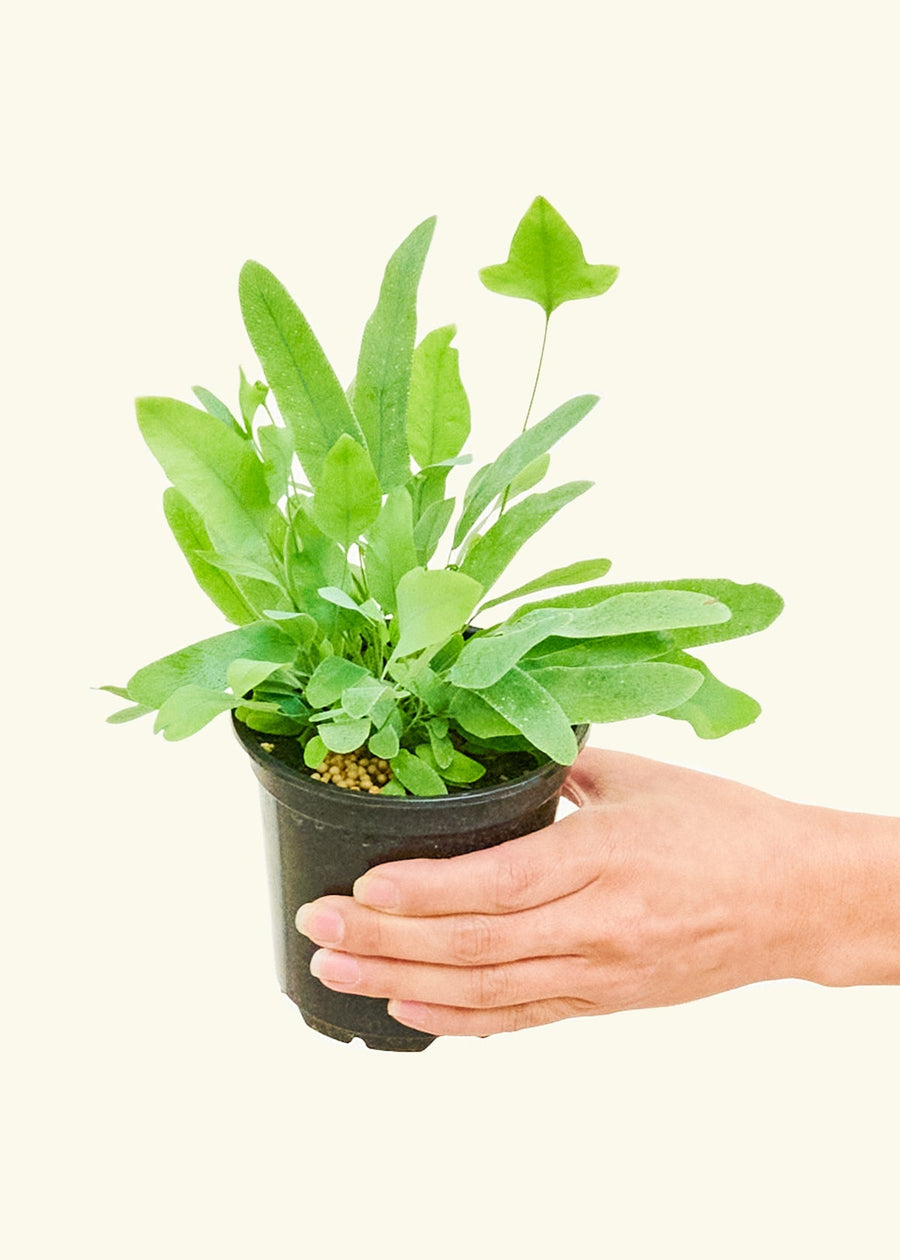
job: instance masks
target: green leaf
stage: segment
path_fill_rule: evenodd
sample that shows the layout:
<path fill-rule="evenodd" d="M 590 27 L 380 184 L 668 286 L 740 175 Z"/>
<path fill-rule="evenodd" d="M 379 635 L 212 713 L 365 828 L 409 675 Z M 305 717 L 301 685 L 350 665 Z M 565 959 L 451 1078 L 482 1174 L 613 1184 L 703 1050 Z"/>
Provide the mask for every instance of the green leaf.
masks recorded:
<path fill-rule="evenodd" d="M 484 688 L 498 681 L 531 649 L 551 634 L 560 634 L 573 615 L 566 610 L 546 610 L 541 614 L 535 613 L 533 617 L 512 628 L 488 635 L 477 635 L 466 643 L 448 676 L 451 683 L 471 689 Z"/>
<path fill-rule="evenodd" d="M 239 658 L 230 664 L 227 671 L 227 684 L 233 693 L 235 697 L 241 698 L 249 693 L 272 674 L 282 667 L 282 662 L 251 660 Z"/>
<path fill-rule="evenodd" d="M 611 668 L 570 668 L 550 667 L 529 671 L 529 677 L 553 696 L 571 723 L 620 721 L 662 712 L 684 703 L 698 688 L 702 681 L 694 671 L 679 666 L 653 661 Z"/>
<path fill-rule="evenodd" d="M 458 351 L 450 344 L 457 331 L 455 326 L 449 325 L 430 332 L 416 347 L 413 357 L 406 425 L 410 452 L 421 469 L 438 464 L 459 454 L 470 432 L 471 422 L 469 402 L 459 374 Z"/>
<path fill-rule="evenodd" d="M 483 591 L 480 583 L 464 573 L 453 570 L 430 570 L 415 568 L 402 577 L 397 588 L 398 619 L 400 627 L 400 639 L 394 656 L 402 657 L 442 643 L 457 631 L 465 627 Z"/>
<path fill-rule="evenodd" d="M 387 783 L 381 788 L 381 796 L 406 796 L 407 792 L 399 782 L 394 779 L 389 779 Z"/>
<path fill-rule="evenodd" d="M 268 565 L 264 566 L 239 556 L 220 555 L 214 551 L 199 552 L 199 559 L 211 566 L 229 574 L 232 578 L 250 578 L 269 587 L 286 595 L 284 586 L 276 571 L 276 567 L 271 560 Z"/>
<path fill-rule="evenodd" d="M 480 696 L 538 749 L 560 765 L 569 765 L 574 761 L 578 751 L 578 744 L 572 728 L 572 721 L 553 695 L 541 685 L 538 677 L 515 667 L 489 688 L 479 689 L 474 693 Z"/>
<path fill-rule="evenodd" d="M 556 666 L 581 668 L 591 666 L 613 667 L 662 657 L 673 650 L 674 634 L 666 632 L 648 632 L 586 639 L 575 644 L 565 638 L 552 636 L 542 641 L 521 660 L 522 667 L 528 669 Z"/>
<path fill-rule="evenodd" d="M 257 620 L 257 614 L 241 593 L 237 584 L 225 573 L 201 558 L 202 554 L 212 550 L 212 545 L 201 518 L 185 497 L 173 487 L 168 487 L 163 494 L 163 506 L 166 520 L 200 587 L 229 620 L 238 626 Z"/>
<path fill-rule="evenodd" d="M 323 723 L 318 727 L 319 736 L 329 750 L 338 753 L 347 753 L 355 751 L 366 742 L 371 726 L 369 719 L 362 719 L 351 721 L 339 721 Z"/>
<path fill-rule="evenodd" d="M 239 405 L 246 429 L 249 433 L 257 410 L 264 404 L 269 391 L 268 387 L 264 381 L 258 381 L 252 384 L 248 381 L 242 367 L 238 370 L 240 371 L 239 392 Z"/>
<path fill-rule="evenodd" d="M 276 504 L 285 494 L 289 483 L 293 458 L 293 445 L 290 432 L 286 428 L 273 424 L 265 424 L 258 427 L 256 435 L 263 461 L 263 470 L 271 503 Z"/>
<path fill-rule="evenodd" d="M 261 733 L 268 734 L 291 736 L 298 735 L 307 725 L 306 720 L 280 712 L 261 711 L 255 707 L 240 705 L 235 710 L 235 716 L 251 729 Z"/>
<path fill-rule="evenodd" d="M 362 433 L 338 380 L 304 316 L 285 289 L 269 270 L 255 262 L 249 260 L 241 271 L 239 284 L 240 302 L 246 329 L 285 422 L 291 432 L 295 451 L 311 485 L 316 486 L 325 456 L 342 435 L 347 434 L 363 444 Z"/>
<path fill-rule="evenodd" d="M 481 605 L 481 611 L 516 598 L 549 588 L 579 584 L 605 576 L 611 566 L 611 561 L 607 559 L 597 559 L 580 561 L 569 565 L 554 569 L 506 594 L 497 597 Z"/>
<path fill-rule="evenodd" d="M 454 749 L 452 755 L 446 764 L 440 765 L 431 746 L 424 744 L 416 747 L 416 755 L 427 764 L 447 782 L 458 785 L 470 784 L 483 777 L 486 771 L 484 766 Z"/>
<path fill-rule="evenodd" d="M 318 592 L 321 598 L 341 608 L 363 615 L 361 607 L 352 597 L 339 587 L 321 587 Z"/>
<path fill-rule="evenodd" d="M 551 458 L 549 451 L 531 461 L 525 468 L 512 479 L 509 485 L 508 498 L 512 499 L 532 488 L 542 480 L 549 469 Z"/>
<path fill-rule="evenodd" d="M 423 513 L 414 528 L 414 542 L 419 563 L 424 567 L 431 560 L 447 528 L 455 506 L 455 499 L 451 498 L 433 502 Z"/>
<path fill-rule="evenodd" d="M 370 591 L 388 613 L 397 614 L 396 590 L 401 578 L 420 563 L 414 540 L 413 529 L 412 501 L 408 490 L 402 487 L 391 491 L 369 529 L 365 551 L 365 570 Z"/>
<path fill-rule="evenodd" d="M 417 796 L 447 795 L 446 784 L 439 774 L 426 762 L 419 757 L 405 749 L 400 749 L 396 756 L 390 760 L 391 769 L 396 779 L 413 794 Z"/>
<path fill-rule="evenodd" d="M 346 548 L 358 538 L 375 520 L 381 508 L 381 488 L 370 458 L 365 449 L 349 435 L 342 435 L 324 458 L 311 509 L 312 519 L 323 533 Z"/>
<path fill-rule="evenodd" d="M 546 492 L 534 494 L 514 505 L 482 536 L 472 543 L 461 566 L 461 571 L 473 577 L 487 591 L 500 576 L 525 542 L 543 527 L 559 510 L 592 487 L 592 482 L 576 480 Z"/>
<path fill-rule="evenodd" d="M 155 732 L 162 732 L 166 740 L 177 741 L 193 735 L 221 713 L 234 708 L 237 702 L 233 696 L 201 686 L 190 684 L 180 688 L 167 697 L 159 709 L 154 727 Z"/>
<path fill-rule="evenodd" d="M 320 597 L 317 592 L 322 588 L 340 587 L 345 577 L 345 557 L 336 543 L 321 532 L 313 522 L 301 501 L 294 501 L 291 512 L 291 522 L 286 545 L 286 568 L 289 584 L 298 607 L 315 619 L 322 633 L 327 636 L 333 632 L 340 616 L 337 608 Z"/>
<path fill-rule="evenodd" d="M 206 412 L 243 437 L 247 435 L 226 404 L 210 391 L 200 386 L 193 386 L 192 391 L 200 402 Z"/>
<path fill-rule="evenodd" d="M 287 612 L 279 610 L 266 610 L 264 615 L 277 623 L 278 627 L 291 637 L 299 647 L 308 647 L 315 639 L 318 629 L 316 621 L 306 613 Z"/>
<path fill-rule="evenodd" d="M 269 564 L 268 532 L 272 510 L 262 465 L 253 446 L 203 411 L 173 399 L 148 397 L 136 400 L 137 418 L 143 437 L 171 481 L 200 517 L 216 553 L 241 557 L 264 568 Z"/>
<path fill-rule="evenodd" d="M 762 708 L 752 697 L 719 681 L 704 663 L 684 652 L 674 652 L 663 659 L 667 662 L 687 667 L 700 673 L 703 680 L 699 688 L 684 703 L 663 712 L 662 716 L 688 721 L 698 736 L 705 739 L 718 738 L 752 724 L 760 714 Z"/>
<path fill-rule="evenodd" d="M 450 713 L 460 727 L 466 732 L 479 738 L 488 740 L 500 737 L 519 736 L 519 730 L 481 695 L 461 688 L 455 688 L 451 693 Z"/>
<path fill-rule="evenodd" d="M 339 698 L 344 690 L 358 682 L 364 677 L 369 676 L 369 672 L 361 666 L 342 657 L 332 656 L 326 658 L 319 664 L 309 680 L 305 689 L 305 698 L 312 707 L 318 709 L 331 704 Z"/>
<path fill-rule="evenodd" d="M 157 709 L 177 690 L 188 685 L 210 690 L 222 690 L 227 684 L 227 669 L 235 659 L 277 661 L 286 665 L 295 659 L 296 647 L 292 640 L 269 622 L 258 622 L 200 641 L 149 664 L 136 672 L 128 682 L 128 693 L 135 702 Z"/>
<path fill-rule="evenodd" d="M 113 695 L 119 698 L 129 700 L 132 698 L 126 688 L 114 685 L 103 685 L 96 688 L 96 689 Z"/>
<path fill-rule="evenodd" d="M 122 724 L 127 722 L 148 715 L 154 710 L 146 706 L 138 705 L 132 705 L 114 712 L 106 718 L 106 722 L 112 724 Z"/>
<path fill-rule="evenodd" d="M 371 675 L 367 675 L 344 689 L 341 694 L 341 706 L 348 716 L 354 719 L 373 716 L 373 711 L 385 697 L 393 697 L 393 690 L 389 685 Z"/>
<path fill-rule="evenodd" d="M 328 748 L 324 741 L 319 734 L 315 734 L 307 743 L 304 749 L 304 761 L 307 767 L 315 769 L 324 762 L 328 752 Z"/>
<path fill-rule="evenodd" d="M 595 395 L 582 395 L 568 401 L 514 439 L 492 463 L 477 471 L 471 480 L 465 496 L 463 510 L 454 535 L 454 547 L 458 547 L 482 514 L 518 475 L 586 417 L 600 399 Z"/>
<path fill-rule="evenodd" d="M 391 725 L 385 725 L 381 730 L 371 735 L 368 741 L 368 745 L 371 755 L 382 759 L 390 760 L 397 755 L 399 748 L 399 739 L 397 733 Z"/>
<path fill-rule="evenodd" d="M 406 435 L 406 417 L 416 331 L 416 300 L 419 281 L 436 222 L 433 216 L 420 224 L 400 245 L 387 264 L 376 307 L 366 326 L 362 340 L 353 394 L 355 411 L 366 440 L 381 487 L 387 491 L 405 483 L 409 476 L 409 454 Z"/>
<path fill-rule="evenodd" d="M 675 630 L 675 646 L 683 649 L 731 639 L 758 632 L 770 625 L 783 608 L 783 600 L 773 589 L 760 584 L 741 584 L 725 579 L 688 579 L 628 583 L 591 588 L 566 594 L 520 607 L 510 617 L 510 622 L 515 622 L 537 608 L 590 608 L 621 594 L 663 591 L 685 591 L 703 594 L 726 605 L 732 614 L 728 620 Z"/>
<path fill-rule="evenodd" d="M 545 198 L 538 196 L 533 202 L 516 229 L 506 263 L 487 267 L 480 271 L 480 278 L 487 288 L 503 295 L 531 300 L 540 305 L 548 316 L 561 304 L 570 300 L 587 298 L 605 293 L 618 276 L 618 267 L 586 263 L 580 239 Z"/>

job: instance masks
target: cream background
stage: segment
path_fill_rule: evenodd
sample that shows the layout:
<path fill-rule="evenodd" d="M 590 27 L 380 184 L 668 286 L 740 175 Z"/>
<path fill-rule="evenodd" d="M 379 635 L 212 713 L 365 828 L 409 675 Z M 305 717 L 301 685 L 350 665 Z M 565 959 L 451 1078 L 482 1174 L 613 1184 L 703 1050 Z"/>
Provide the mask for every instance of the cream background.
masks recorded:
<path fill-rule="evenodd" d="M 555 316 L 538 415 L 576 391 L 602 392 L 597 419 L 570 437 L 554 461 L 557 480 L 589 474 L 599 482 L 523 559 L 522 575 L 580 555 L 611 555 L 614 579 L 714 575 L 772 583 L 788 610 L 767 634 L 708 651 L 709 663 L 764 704 L 756 726 L 715 744 L 661 718 L 594 730 L 594 741 L 741 779 L 773 792 L 843 808 L 897 814 L 897 377 L 898 205 L 895 7 L 886 3 L 472 4 L 161 3 L 20 5 L 7 28 L 3 97 L 9 184 L 4 235 L 5 569 L 10 631 L 3 692 L 12 723 L 2 884 L 6 1031 L 7 1255 L 19 1258 L 345 1255 L 693 1257 L 897 1257 L 898 993 L 889 989 L 827 991 L 793 981 L 754 987 L 684 1007 L 561 1024 L 488 1041 L 445 1040 L 414 1058 L 347 1049 L 308 1032 L 274 984 L 255 785 L 223 720 L 182 746 L 152 739 L 148 726 L 106 727 L 107 698 L 87 689 L 222 626 L 179 558 L 160 515 L 161 474 L 138 438 L 131 405 L 136 393 L 187 394 L 196 382 L 233 398 L 239 362 L 255 367 L 239 319 L 235 279 L 246 256 L 264 260 L 293 290 L 346 379 L 389 251 L 427 213 L 440 219 L 422 290 L 421 329 L 454 320 L 478 430 L 475 457 L 487 458 L 519 427 L 541 328 L 537 310 L 486 293 L 476 268 L 503 259 L 513 227 L 535 193 L 547 195 L 582 236 L 589 260 L 619 263 L 622 277 L 602 301 L 570 304 Z"/>

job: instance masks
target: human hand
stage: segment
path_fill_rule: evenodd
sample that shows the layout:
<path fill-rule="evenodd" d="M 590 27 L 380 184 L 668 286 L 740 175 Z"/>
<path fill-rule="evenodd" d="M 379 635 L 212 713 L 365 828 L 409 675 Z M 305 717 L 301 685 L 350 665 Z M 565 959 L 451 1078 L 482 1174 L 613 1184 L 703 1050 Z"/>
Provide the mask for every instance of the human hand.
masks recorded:
<path fill-rule="evenodd" d="M 380 865 L 357 880 L 353 897 L 328 896 L 299 909 L 296 926 L 319 946 L 310 968 L 327 988 L 388 999 L 391 1016 L 405 1024 L 438 1035 L 487 1035 L 579 1016 L 680 1003 L 764 979 L 791 977 L 816 979 L 837 908 L 827 876 L 834 876 L 831 855 L 840 851 L 827 818 L 856 817 L 789 803 L 737 783 L 629 755 L 586 749 L 575 763 L 563 791 L 580 809 L 535 834 L 452 859 L 418 859 Z"/>

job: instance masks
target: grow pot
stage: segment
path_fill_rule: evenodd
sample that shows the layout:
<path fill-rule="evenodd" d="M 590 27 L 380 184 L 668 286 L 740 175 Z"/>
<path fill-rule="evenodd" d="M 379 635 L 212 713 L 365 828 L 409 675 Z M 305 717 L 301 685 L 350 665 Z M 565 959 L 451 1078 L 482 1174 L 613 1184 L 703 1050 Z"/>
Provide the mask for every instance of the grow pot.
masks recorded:
<path fill-rule="evenodd" d="M 307 1025 L 321 1033 L 346 1043 L 359 1036 L 371 1050 L 413 1051 L 425 1049 L 435 1037 L 402 1026 L 388 1014 L 386 1000 L 333 992 L 312 976 L 308 968 L 316 946 L 296 930 L 295 917 L 298 907 L 325 895 L 351 895 L 354 881 L 372 867 L 390 861 L 421 857 L 444 858 L 487 848 L 546 827 L 554 820 L 567 767 L 550 762 L 512 780 L 491 787 L 470 789 L 445 796 L 424 798 L 367 795 L 316 781 L 301 769 L 294 770 L 261 746 L 272 738 L 255 732 L 234 718 L 236 735 L 250 757 L 260 785 L 277 972 L 282 991 L 297 1005 Z M 579 746 L 583 746 L 590 727 L 576 727 Z"/>

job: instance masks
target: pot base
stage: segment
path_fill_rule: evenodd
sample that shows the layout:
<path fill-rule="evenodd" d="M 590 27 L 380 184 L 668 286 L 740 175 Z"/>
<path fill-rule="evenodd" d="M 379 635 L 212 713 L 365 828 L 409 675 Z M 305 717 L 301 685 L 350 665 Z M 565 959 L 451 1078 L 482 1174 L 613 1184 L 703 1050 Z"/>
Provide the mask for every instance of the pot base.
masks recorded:
<path fill-rule="evenodd" d="M 355 1038 L 359 1037 L 369 1049 L 396 1052 L 416 1052 L 425 1050 L 436 1038 L 425 1034 L 420 1034 L 420 1040 L 410 1042 L 409 1035 L 396 1037 L 374 1034 L 365 1035 L 356 1031 L 339 1027 L 311 1015 L 295 1002 L 307 1026 L 317 1032 L 345 1043 L 349 1043 Z"/>

